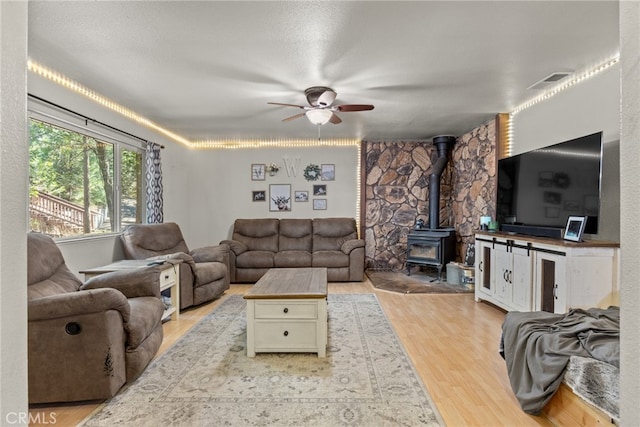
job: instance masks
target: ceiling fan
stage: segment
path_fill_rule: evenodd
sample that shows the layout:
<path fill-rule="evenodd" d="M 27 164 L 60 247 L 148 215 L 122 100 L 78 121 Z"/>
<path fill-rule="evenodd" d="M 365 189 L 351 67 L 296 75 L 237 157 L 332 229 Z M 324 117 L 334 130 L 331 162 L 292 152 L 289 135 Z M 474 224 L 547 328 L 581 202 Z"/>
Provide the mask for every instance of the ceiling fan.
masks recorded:
<path fill-rule="evenodd" d="M 270 102 L 267 104 L 296 107 L 305 110 L 305 112 L 288 117 L 281 121 L 290 121 L 305 116 L 314 124 L 321 125 L 328 123 L 337 124 L 341 123 L 342 121 L 335 112 L 348 112 L 373 110 L 375 106 L 368 104 L 352 104 L 332 105 L 337 95 L 335 91 L 329 87 L 319 86 L 316 86 L 305 89 L 305 95 L 310 106 L 304 106 L 293 104 Z"/>

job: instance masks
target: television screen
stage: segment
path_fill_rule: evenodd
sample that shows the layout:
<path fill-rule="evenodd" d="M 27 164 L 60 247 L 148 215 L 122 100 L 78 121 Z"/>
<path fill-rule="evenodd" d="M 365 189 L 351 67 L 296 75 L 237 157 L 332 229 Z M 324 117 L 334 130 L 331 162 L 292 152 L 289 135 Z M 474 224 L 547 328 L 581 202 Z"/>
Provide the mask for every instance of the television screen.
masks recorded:
<path fill-rule="evenodd" d="M 532 226 L 555 227 L 564 228 L 569 216 L 588 216 L 584 232 L 590 234 L 596 234 L 598 229 L 602 148 L 602 131 L 590 135 L 535 150 L 500 160 L 498 164 L 497 217 L 500 224 L 519 224 Z"/>

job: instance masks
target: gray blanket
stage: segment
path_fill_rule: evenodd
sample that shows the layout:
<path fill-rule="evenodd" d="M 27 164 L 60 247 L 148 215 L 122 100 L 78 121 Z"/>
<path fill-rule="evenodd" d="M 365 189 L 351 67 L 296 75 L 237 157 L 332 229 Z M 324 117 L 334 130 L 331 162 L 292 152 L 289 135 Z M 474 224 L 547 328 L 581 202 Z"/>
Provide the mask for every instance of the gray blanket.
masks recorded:
<path fill-rule="evenodd" d="M 610 307 L 606 309 L 593 308 L 588 310 L 575 309 L 565 314 L 555 314 L 544 312 L 508 312 L 502 326 L 502 348 L 512 389 L 523 410 L 530 414 L 537 415 L 554 395 L 563 379 L 563 375 L 569 359 L 573 355 L 593 358 L 619 367 L 619 307 Z"/>

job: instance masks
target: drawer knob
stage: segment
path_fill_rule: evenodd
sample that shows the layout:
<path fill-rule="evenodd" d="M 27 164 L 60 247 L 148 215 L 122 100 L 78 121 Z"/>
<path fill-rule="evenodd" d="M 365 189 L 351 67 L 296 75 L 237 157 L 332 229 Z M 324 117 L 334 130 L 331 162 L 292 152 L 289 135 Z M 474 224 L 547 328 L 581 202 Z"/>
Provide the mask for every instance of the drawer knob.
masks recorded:
<path fill-rule="evenodd" d="M 165 275 L 165 279 L 169 279 L 169 275 Z"/>
<path fill-rule="evenodd" d="M 289 309 L 288 311 L 288 308 L 285 307 L 283 311 L 285 312 L 283 313 L 288 313 Z"/>
<path fill-rule="evenodd" d="M 289 332 L 285 330 L 284 332 L 284 336 L 288 336 Z"/>

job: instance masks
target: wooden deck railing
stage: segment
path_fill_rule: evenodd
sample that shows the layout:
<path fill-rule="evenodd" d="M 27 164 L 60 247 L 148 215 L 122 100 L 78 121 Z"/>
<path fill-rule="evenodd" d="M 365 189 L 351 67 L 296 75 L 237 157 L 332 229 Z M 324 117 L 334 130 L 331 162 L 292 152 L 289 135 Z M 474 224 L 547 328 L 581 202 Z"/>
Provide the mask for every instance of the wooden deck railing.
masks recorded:
<path fill-rule="evenodd" d="M 82 228 L 84 224 L 84 207 L 67 201 L 61 198 L 45 193 L 38 191 L 37 195 L 30 197 L 30 211 L 42 216 L 46 216 L 50 219 L 55 219 L 63 222 L 66 224 Z M 104 215 L 94 210 L 90 210 L 89 214 L 91 230 L 94 230 L 99 227 L 104 219 Z"/>

